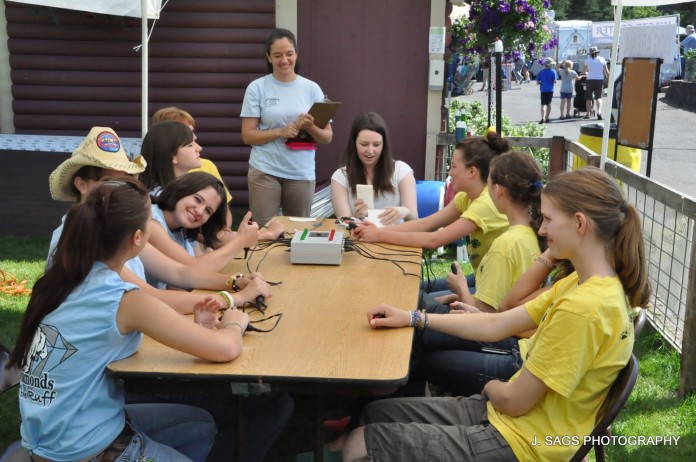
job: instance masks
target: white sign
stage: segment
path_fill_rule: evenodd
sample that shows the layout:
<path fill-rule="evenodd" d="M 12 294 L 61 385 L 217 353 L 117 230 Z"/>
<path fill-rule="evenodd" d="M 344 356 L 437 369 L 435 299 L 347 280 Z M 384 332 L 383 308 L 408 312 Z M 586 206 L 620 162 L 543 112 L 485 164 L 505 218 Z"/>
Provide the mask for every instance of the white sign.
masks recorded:
<path fill-rule="evenodd" d="M 429 27 L 429 53 L 440 54 L 445 53 L 445 27 Z"/>
<path fill-rule="evenodd" d="M 655 26 L 666 25 L 673 25 L 675 38 L 677 33 L 677 28 L 679 24 L 678 19 L 678 15 L 670 15 L 658 17 L 637 19 L 629 20 L 623 20 L 621 23 L 622 30 L 629 27 Z M 614 22 L 610 21 L 604 22 L 592 22 L 592 44 L 599 44 L 612 43 L 613 40 Z"/>
<path fill-rule="evenodd" d="M 675 58 L 675 52 L 678 57 L 678 46 L 675 35 L 675 27 L 672 23 L 665 25 L 655 25 L 651 27 L 628 27 L 621 30 L 619 53 L 619 61 L 622 61 L 624 57 L 643 58 L 662 58 L 665 64 L 670 64 L 674 62 Z"/>

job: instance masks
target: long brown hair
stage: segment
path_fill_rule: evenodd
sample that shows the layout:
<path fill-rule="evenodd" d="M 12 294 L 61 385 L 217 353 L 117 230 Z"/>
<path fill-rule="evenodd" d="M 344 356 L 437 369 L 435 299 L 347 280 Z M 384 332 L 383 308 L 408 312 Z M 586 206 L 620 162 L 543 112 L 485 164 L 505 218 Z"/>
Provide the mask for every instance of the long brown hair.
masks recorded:
<path fill-rule="evenodd" d="M 615 270 L 623 286 L 632 307 L 645 307 L 649 301 L 651 290 L 648 278 L 643 238 L 639 214 L 635 207 L 625 201 L 622 193 L 615 180 L 603 171 L 595 167 L 586 167 L 581 169 L 560 174 L 548 183 L 542 194 L 552 199 L 554 204 L 570 215 L 580 212 L 590 218 L 596 224 L 598 237 L 604 240 Z"/>
<path fill-rule="evenodd" d="M 489 175 L 490 162 L 497 156 L 510 151 L 511 147 L 508 141 L 500 136 L 494 131 L 490 130 L 483 136 L 468 137 L 457 143 L 454 150 L 462 152 L 464 164 L 468 167 L 474 166 L 478 169 L 480 177 L 483 183 L 486 183 Z"/>
<path fill-rule="evenodd" d="M 375 167 L 374 176 L 372 183 L 375 196 L 386 193 L 395 192 L 391 180 L 395 167 L 390 145 L 389 134 L 386 123 L 380 115 L 375 112 L 368 112 L 357 117 L 353 122 L 345 151 L 346 169 L 346 174 L 352 195 L 356 196 L 356 184 L 366 184 L 367 181 L 363 165 L 358 156 L 356 142 L 359 133 L 363 130 L 373 131 L 381 135 L 383 140 L 381 155 Z"/>
<path fill-rule="evenodd" d="M 513 202 L 527 207 L 530 217 L 530 223 L 538 238 L 539 245 L 543 252 L 546 247 L 546 239 L 538 234 L 543 218 L 541 212 L 542 172 L 534 158 L 528 153 L 517 151 L 513 151 L 494 158 L 490 164 L 490 179 L 492 183 L 504 186 L 508 191 L 510 197 Z"/>
<path fill-rule="evenodd" d="M 43 276 L 36 282 L 26 310 L 22 318 L 18 340 L 8 366 L 25 367 L 26 357 L 37 328 L 42 320 L 59 306 L 88 275 L 96 261 L 102 261 L 113 257 L 122 247 L 127 238 L 138 230 L 145 230 L 149 218 L 150 202 L 147 190 L 141 182 L 132 178 L 120 178 L 116 180 L 106 180 L 91 192 L 84 203 L 75 204 L 67 213 L 62 233 L 53 255 L 52 264 Z"/>

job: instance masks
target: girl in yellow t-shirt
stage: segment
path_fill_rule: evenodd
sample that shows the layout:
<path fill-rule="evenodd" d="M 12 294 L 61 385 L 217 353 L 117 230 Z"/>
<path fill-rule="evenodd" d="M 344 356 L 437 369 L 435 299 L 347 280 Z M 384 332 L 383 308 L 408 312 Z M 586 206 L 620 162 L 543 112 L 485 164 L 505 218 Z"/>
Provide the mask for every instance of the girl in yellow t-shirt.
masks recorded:
<path fill-rule="evenodd" d="M 539 233 L 546 238 L 552 258 L 570 260 L 576 271 L 530 302 L 501 313 L 474 313 L 456 316 L 410 312 L 384 304 L 367 311 L 372 328 L 413 326 L 421 330 L 430 329 L 476 341 L 491 342 L 535 328 L 521 370 L 507 382 L 491 379 L 480 394 L 467 398 L 405 398 L 373 402 L 365 409 L 362 418 L 366 425 L 353 431 L 347 440 L 343 454 L 344 460 L 356 460 L 373 454 L 381 460 L 418 460 L 439 459 L 443 453 L 453 460 L 475 460 L 485 450 L 489 460 L 569 460 L 592 430 L 597 414 L 619 372 L 630 359 L 634 338 L 629 313 L 630 306 L 644 306 L 651 297 L 638 210 L 626 202 L 615 180 L 600 169 L 588 167 L 556 176 L 542 192 L 542 223 Z M 426 440 L 435 444 L 414 445 L 413 441 Z M 565 435 L 567 445 L 553 444 Z"/>
<path fill-rule="evenodd" d="M 493 158 L 510 150 L 509 142 L 496 134 L 493 130 L 482 137 L 469 137 L 459 142 L 455 147 L 449 172 L 453 185 L 458 192 L 453 201 L 444 208 L 429 216 L 395 225 L 380 228 L 369 222 L 362 223 L 354 230 L 354 234 L 363 242 L 380 242 L 431 249 L 452 243 L 465 236 L 469 236 L 468 249 L 471 265 L 476 269 L 494 240 L 508 228 L 507 218 L 498 211 L 490 198 L 487 186 L 490 162 Z"/>

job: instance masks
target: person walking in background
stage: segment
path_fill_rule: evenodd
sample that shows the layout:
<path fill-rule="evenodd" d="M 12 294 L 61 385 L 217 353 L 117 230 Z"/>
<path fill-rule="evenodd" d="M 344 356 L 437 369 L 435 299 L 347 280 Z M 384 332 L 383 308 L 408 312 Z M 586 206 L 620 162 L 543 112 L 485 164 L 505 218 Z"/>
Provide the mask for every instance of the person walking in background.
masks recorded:
<path fill-rule="evenodd" d="M 514 67 L 513 71 L 516 82 L 520 85 L 524 82 L 523 72 L 522 72 L 526 65 L 524 58 L 520 55 L 514 62 Z"/>
<path fill-rule="evenodd" d="M 298 55 L 296 36 L 290 30 L 278 28 L 272 31 L 266 40 L 266 56 L 271 73 L 250 83 L 246 90 L 241 111 L 242 125 L 241 134 L 244 143 L 252 146 L 249 162 L 248 181 L 250 210 L 261 227 L 282 210 L 283 215 L 309 217 L 315 186 L 315 147 L 297 150 L 288 148 L 285 141 L 298 135 L 301 129 L 308 132 L 317 143 L 328 144 L 333 136 L 330 122 L 323 128 L 316 127 L 312 116 L 308 112 L 314 103 L 323 101 L 325 96 L 319 85 L 297 74 L 295 69 Z"/>
<path fill-rule="evenodd" d="M 544 62 L 545 68 L 538 73 L 536 79 L 537 83 L 540 87 L 541 107 L 541 119 L 539 123 L 543 124 L 548 122 L 551 109 L 551 105 L 553 96 L 554 88 L 558 75 L 553 67 L 554 63 L 553 58 L 547 57 Z"/>
<path fill-rule="evenodd" d="M 587 115 L 583 118 L 589 119 L 593 109 L 593 99 L 596 100 L 596 112 L 598 120 L 602 120 L 602 94 L 604 85 L 604 81 L 609 75 L 609 71 L 605 59 L 599 55 L 599 48 L 592 46 L 589 51 L 590 57 L 585 61 L 584 68 L 584 72 L 587 76 L 586 85 L 586 93 Z"/>
<path fill-rule="evenodd" d="M 695 30 L 693 25 L 687 25 L 685 29 L 686 36 L 680 43 L 682 50 L 680 61 L 681 61 L 681 75 L 684 79 L 685 71 L 685 60 L 684 54 L 688 51 L 692 49 L 696 48 L 696 35 Z"/>
<path fill-rule="evenodd" d="M 483 57 L 483 60 L 481 65 L 482 69 L 482 85 L 479 91 L 484 91 L 490 79 L 490 61 L 488 57 Z"/>
<path fill-rule="evenodd" d="M 560 111 L 561 115 L 560 120 L 570 119 L 571 117 L 570 112 L 572 104 L 571 102 L 573 97 L 573 90 L 575 81 L 578 77 L 578 75 L 572 68 L 574 63 L 570 60 L 565 60 L 559 67 L 559 74 L 561 79 L 560 98 Z"/>

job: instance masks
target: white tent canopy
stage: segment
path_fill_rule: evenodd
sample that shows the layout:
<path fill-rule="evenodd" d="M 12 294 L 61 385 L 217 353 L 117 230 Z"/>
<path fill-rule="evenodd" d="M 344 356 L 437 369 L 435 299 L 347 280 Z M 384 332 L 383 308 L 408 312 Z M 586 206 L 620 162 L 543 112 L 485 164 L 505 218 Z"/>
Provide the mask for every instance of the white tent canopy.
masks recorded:
<path fill-rule="evenodd" d="M 11 0 L 17 3 L 21 3 L 46 6 L 67 9 L 120 16 L 138 17 L 142 17 L 143 5 L 144 3 L 147 10 L 147 18 L 152 19 L 159 19 L 162 0 Z"/>
<path fill-rule="evenodd" d="M 109 14 L 118 16 L 143 17 L 142 12 L 147 11 L 145 17 L 149 19 L 159 19 L 159 15 L 162 8 L 162 0 L 11 0 L 20 3 L 38 5 L 104 14 Z M 147 20 L 141 22 L 142 50 L 142 66 L 141 127 L 142 136 L 144 137 L 147 131 L 148 119 L 148 46 Z"/>
<path fill-rule="evenodd" d="M 614 24 L 614 31 L 621 31 L 621 26 L 622 10 L 623 6 L 654 6 L 683 3 L 689 3 L 682 0 L 612 0 L 611 2 L 616 8 L 614 14 L 615 23 Z M 601 156 L 600 164 L 600 168 L 604 168 L 608 149 L 610 130 L 610 119 L 611 109 L 614 93 L 614 84 L 609 84 L 607 98 L 608 104 L 603 105 L 603 118 L 607 121 L 604 125 Z M 618 63 L 618 46 L 620 33 L 614 33 L 611 55 L 614 61 Z M 615 79 L 616 64 L 610 67 L 609 83 L 613 83 Z"/>

